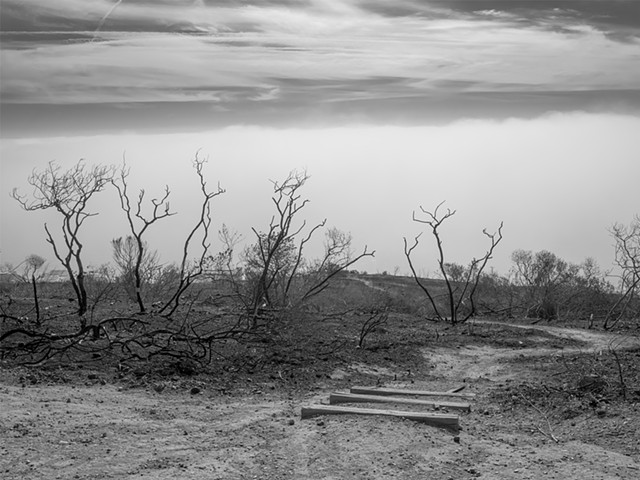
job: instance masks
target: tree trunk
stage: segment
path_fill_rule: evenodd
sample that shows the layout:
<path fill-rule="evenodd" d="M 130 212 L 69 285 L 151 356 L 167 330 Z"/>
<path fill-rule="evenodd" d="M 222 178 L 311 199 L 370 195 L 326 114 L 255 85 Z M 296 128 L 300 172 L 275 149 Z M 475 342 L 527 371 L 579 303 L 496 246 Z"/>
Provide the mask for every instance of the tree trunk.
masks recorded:
<path fill-rule="evenodd" d="M 78 305 L 79 307 L 78 314 L 82 319 L 82 327 L 86 326 L 86 320 L 84 319 L 84 315 L 88 309 L 88 305 L 87 294 L 84 283 L 84 274 L 80 273 L 77 277 L 77 283 Z"/>
<path fill-rule="evenodd" d="M 32 281 L 34 300 L 36 312 L 36 320 L 38 327 L 40 324 L 40 313 L 38 296 L 37 289 L 37 285 L 36 281 L 35 274 L 32 274 Z"/>

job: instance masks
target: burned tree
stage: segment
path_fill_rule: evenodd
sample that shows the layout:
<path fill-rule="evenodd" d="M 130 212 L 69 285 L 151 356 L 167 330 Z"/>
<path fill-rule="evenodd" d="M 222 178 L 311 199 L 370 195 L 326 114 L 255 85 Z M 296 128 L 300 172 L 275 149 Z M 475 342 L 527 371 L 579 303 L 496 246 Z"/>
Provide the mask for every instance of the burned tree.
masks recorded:
<path fill-rule="evenodd" d="M 300 213 L 310 200 L 301 197 L 300 190 L 309 178 L 308 174 L 292 171 L 282 183 L 273 181 L 274 194 L 272 200 L 276 212 L 272 218 L 266 231 L 262 231 L 252 228 L 257 240 L 245 250 L 243 255 L 246 277 L 246 288 L 242 291 L 236 288 L 253 329 L 264 319 L 264 312 L 267 311 L 277 315 L 301 305 L 325 290 L 333 277 L 366 256 L 374 256 L 375 251 L 368 251 L 367 246 L 359 255 L 353 255 L 351 249 L 351 236 L 336 229 L 328 229 L 322 257 L 314 261 L 307 260 L 304 255 L 306 248 L 316 232 L 326 226 L 326 219 L 308 228 L 305 220 L 299 221 Z"/>
<path fill-rule="evenodd" d="M 31 282 L 33 291 L 35 309 L 36 311 L 36 321 L 39 325 L 41 319 L 40 318 L 40 310 L 37 286 L 38 277 L 36 273 L 45 263 L 45 259 L 41 256 L 34 254 L 30 254 L 25 260 L 25 276 L 28 276 Z"/>
<path fill-rule="evenodd" d="M 569 284 L 570 280 L 577 276 L 578 270 L 577 266 L 569 264 L 552 253 L 547 251 L 540 251 L 534 254 L 530 251 L 517 250 L 512 253 L 512 261 L 514 265 L 514 284 L 523 289 L 526 314 L 524 316 L 547 320 L 557 319 L 560 300 L 564 287 Z"/>
<path fill-rule="evenodd" d="M 41 318 L 40 305 L 38 291 L 38 281 L 42 279 L 45 273 L 41 270 L 38 274 L 38 271 L 42 268 L 46 261 L 44 258 L 36 254 L 30 254 L 16 267 L 6 263 L 6 267 L 11 276 L 24 283 L 31 283 L 34 302 L 34 307 L 36 315 L 36 324 L 40 326 Z M 4 318 L 12 317 L 5 314 Z M 20 274 L 20 266 L 22 272 Z"/>
<path fill-rule="evenodd" d="M 512 253 L 512 284 L 518 293 L 519 307 L 526 317 L 549 321 L 561 318 L 565 316 L 590 318 L 593 323 L 593 314 L 606 307 L 610 286 L 594 260 L 589 257 L 579 264 L 574 264 L 563 260 L 549 251 L 534 252 L 522 250 L 517 250 Z"/>
<path fill-rule="evenodd" d="M 637 299 L 640 288 L 640 216 L 637 215 L 632 222 L 628 226 L 623 224 L 615 224 L 612 228 L 611 233 L 615 241 L 615 261 L 620 271 L 620 277 L 621 293 L 618 299 L 608 313 L 603 324 L 604 328 L 611 328 L 616 325 L 624 315 L 634 304 Z"/>
<path fill-rule="evenodd" d="M 151 207 L 149 214 L 143 213 L 143 205 L 146 193 L 144 189 L 140 189 L 134 208 L 132 204 L 128 190 L 128 178 L 130 171 L 123 163 L 117 178 L 112 179 L 112 183 L 118 191 L 122 210 L 125 212 L 131 233 L 125 240 L 119 239 L 113 241 L 114 255 L 116 262 L 123 273 L 132 276 L 135 296 L 140 313 L 146 313 L 146 308 L 143 300 L 142 289 L 145 278 L 145 271 L 150 264 L 157 263 L 157 256 L 154 252 L 150 252 L 143 237 L 147 231 L 153 224 L 162 219 L 174 215 L 175 211 L 171 213 L 168 199 L 170 194 L 169 186 L 165 186 L 163 197 L 150 199 Z"/>
<path fill-rule="evenodd" d="M 219 185 L 213 190 L 209 190 L 204 176 L 203 169 L 207 159 L 200 159 L 197 153 L 193 165 L 199 180 L 199 185 L 202 196 L 198 219 L 184 241 L 181 260 L 178 266 L 178 281 L 173 293 L 158 312 L 170 316 L 179 308 L 181 297 L 196 279 L 204 273 L 206 262 L 209 256 L 209 229 L 211 225 L 211 203 L 214 198 L 226 192 Z M 189 263 L 188 259 L 193 242 L 200 236 L 200 255 L 193 261 Z"/>
<path fill-rule="evenodd" d="M 98 214 L 87 211 L 90 199 L 97 193 L 103 190 L 113 177 L 113 167 L 99 165 L 88 167 L 82 159 L 76 165 L 66 171 L 62 171 L 60 166 L 51 161 L 43 171 L 34 170 L 28 179 L 28 183 L 34 188 L 30 199 L 18 193 L 17 189 L 13 189 L 12 196 L 25 210 L 30 211 L 53 209 L 61 215 L 60 235 L 56 238 L 46 222 L 44 225 L 47 242 L 51 245 L 55 255 L 67 272 L 77 299 L 78 313 L 82 318 L 87 310 L 87 294 L 85 286 L 85 270 L 82 258 L 83 245 L 80 239 L 80 231 L 86 219 Z"/>
<path fill-rule="evenodd" d="M 162 268 L 159 262 L 159 257 L 158 252 L 149 248 L 147 242 L 133 236 L 129 235 L 125 237 L 119 237 L 111 241 L 114 262 L 118 272 L 118 277 L 119 283 L 123 286 L 125 291 L 130 298 L 137 302 L 140 313 L 145 313 L 146 309 L 143 299 L 143 290 L 155 280 L 158 278 Z"/>
<path fill-rule="evenodd" d="M 425 218 L 418 218 L 414 210 L 413 215 L 413 221 L 422 224 L 428 225 L 437 245 L 439 270 L 445 283 L 448 315 L 444 314 L 443 308 L 439 306 L 434 292 L 419 278 L 412 260 L 411 255 L 418 246 L 421 234 L 415 237 L 412 246 L 404 237 L 404 251 L 414 279 L 427 298 L 434 311 L 435 320 L 447 320 L 453 324 L 464 322 L 476 314 L 475 295 L 482 274 L 496 247 L 502 239 L 502 222 L 496 232 L 492 234 L 488 233 L 486 229 L 482 231 L 490 242 L 490 246 L 486 253 L 480 258 L 473 258 L 467 267 L 461 271 L 452 268 L 452 264 L 445 261 L 445 257 L 442 239 L 439 230 L 444 221 L 452 217 L 457 211 L 448 209 L 445 213 L 439 213 L 440 206 L 445 202 L 441 202 L 432 213 L 420 206 L 420 209 Z M 455 273 L 457 282 L 452 278 L 451 273 Z"/>

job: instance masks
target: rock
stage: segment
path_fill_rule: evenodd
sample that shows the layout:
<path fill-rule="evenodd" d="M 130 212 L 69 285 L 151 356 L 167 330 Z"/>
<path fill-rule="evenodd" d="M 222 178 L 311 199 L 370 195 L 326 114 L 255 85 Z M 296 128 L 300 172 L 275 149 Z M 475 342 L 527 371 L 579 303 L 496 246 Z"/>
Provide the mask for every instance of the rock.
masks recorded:
<path fill-rule="evenodd" d="M 295 421 L 293 419 L 289 419 L 288 424 L 289 425 L 291 426 L 295 424 Z"/>
<path fill-rule="evenodd" d="M 453 437 L 454 442 L 458 444 L 460 443 L 460 436 L 457 436 L 457 435 Z"/>
<path fill-rule="evenodd" d="M 202 390 L 198 387 L 192 387 L 190 391 L 191 394 L 194 395 L 199 394 L 201 391 Z"/>

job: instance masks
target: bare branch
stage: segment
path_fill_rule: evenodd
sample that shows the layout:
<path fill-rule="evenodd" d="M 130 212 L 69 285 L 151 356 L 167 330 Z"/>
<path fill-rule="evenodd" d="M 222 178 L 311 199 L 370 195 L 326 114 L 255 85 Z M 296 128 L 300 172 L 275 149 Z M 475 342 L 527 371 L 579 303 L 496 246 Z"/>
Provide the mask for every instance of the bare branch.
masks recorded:
<path fill-rule="evenodd" d="M 297 222 L 302 210 L 310 200 L 302 198 L 300 191 L 309 177 L 306 172 L 292 171 L 283 182 L 271 181 L 273 188 L 272 202 L 277 213 L 272 218 L 266 232 L 251 228 L 256 237 L 256 243 L 245 250 L 244 255 L 245 271 L 251 299 L 242 303 L 249 306 L 247 314 L 254 329 L 257 325 L 259 319 L 263 319 L 265 310 L 273 312 L 283 312 L 303 304 L 326 289 L 333 277 L 363 257 L 375 255 L 365 247 L 364 251 L 355 258 L 351 258 L 350 248 L 351 236 L 334 234 L 334 241 L 327 243 L 323 257 L 319 261 L 308 262 L 304 256 L 305 250 L 315 234 L 326 226 L 326 220 L 310 226 L 303 220 Z M 329 233 L 338 231 L 329 229 Z"/>
<path fill-rule="evenodd" d="M 448 305 L 449 321 L 453 324 L 465 321 L 476 313 L 474 298 L 481 275 L 492 255 L 495 248 L 502 239 L 502 222 L 496 233 L 490 235 L 485 228 L 482 232 L 491 240 L 491 246 L 484 256 L 478 259 L 473 258 L 460 280 L 455 280 L 450 277 L 450 264 L 446 262 L 442 240 L 439 229 L 443 222 L 455 215 L 456 211 L 448 209 L 443 213 L 439 213 L 439 209 L 445 203 L 441 201 L 432 212 L 420 207 L 421 212 L 427 218 L 420 218 L 413 212 L 412 218 L 415 222 L 428 225 L 435 240 L 438 253 L 438 266 L 446 287 L 446 297 Z M 419 279 L 412 261 L 411 255 L 418 245 L 420 234 L 415 239 L 413 245 L 409 246 L 406 237 L 404 241 L 404 252 L 415 280 L 418 285 L 427 297 L 433 309 L 437 319 L 444 320 L 437 302 L 436 296 L 432 294 L 423 282 Z M 466 301 L 470 302 L 469 309 L 463 313 Z"/>
<path fill-rule="evenodd" d="M 176 212 L 171 212 L 168 200 L 170 193 L 169 185 L 165 186 L 163 197 L 150 199 L 152 207 L 150 215 L 146 216 L 142 213 L 145 195 L 145 189 L 140 189 L 134 213 L 132 212 L 131 203 L 128 191 L 128 178 L 130 171 L 124 159 L 120 169 L 119 178 L 112 178 L 111 182 L 118 192 L 122 209 L 125 213 L 132 236 L 136 244 L 135 260 L 133 264 L 135 295 L 140 313 L 146 313 L 146 308 L 143 300 L 142 289 L 144 281 L 142 269 L 145 262 L 149 263 L 153 254 L 149 254 L 146 243 L 143 238 L 148 228 L 160 220 L 172 216 Z"/>
<path fill-rule="evenodd" d="M 179 267 L 179 283 L 170 299 L 164 304 L 159 313 L 167 312 L 167 316 L 172 315 L 178 307 L 180 302 L 180 298 L 193 282 L 198 277 L 204 272 L 204 264 L 207 257 L 210 245 L 208 241 L 209 230 L 211 223 L 211 203 L 214 198 L 226 192 L 218 184 L 215 190 L 209 191 L 207 185 L 203 172 L 203 168 L 208 159 L 202 159 L 196 154 L 193 165 L 199 180 L 200 188 L 202 195 L 202 200 L 199 218 L 185 240 L 182 253 L 182 257 Z M 191 268 L 188 268 L 188 259 L 191 243 L 198 234 L 201 234 L 200 244 L 201 248 L 201 252 L 199 257 Z"/>
<path fill-rule="evenodd" d="M 32 172 L 27 181 L 33 188 L 30 200 L 14 189 L 11 196 L 27 211 L 54 209 L 61 215 L 61 233 L 62 241 L 57 240 L 45 223 L 46 241 L 51 244 L 55 255 L 68 273 L 78 301 L 78 312 L 81 317 L 87 312 L 87 296 L 84 284 L 84 266 L 82 260 L 82 252 L 83 246 L 79 238 L 81 228 L 85 220 L 98 214 L 86 211 L 90 199 L 97 193 L 103 190 L 113 177 L 115 167 L 98 165 L 88 168 L 82 159 L 76 165 L 64 172 L 55 162 L 50 162 L 45 170 Z M 59 247 L 60 242 L 65 247 Z"/>

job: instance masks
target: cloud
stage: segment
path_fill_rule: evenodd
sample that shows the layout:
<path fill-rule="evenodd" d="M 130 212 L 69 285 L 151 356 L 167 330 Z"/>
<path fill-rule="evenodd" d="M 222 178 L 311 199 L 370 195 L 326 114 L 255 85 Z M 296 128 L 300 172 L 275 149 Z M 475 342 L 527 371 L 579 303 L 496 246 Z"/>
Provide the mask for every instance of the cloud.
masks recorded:
<path fill-rule="evenodd" d="M 392 2 L 380 0 L 258 0 L 238 2 L 234 0 L 162 0 L 58 0 L 55 5 L 35 0 L 5 0 L 2 5 L 2 28 L 3 32 L 48 30 L 77 31 L 92 31 L 99 27 L 102 20 L 108 17 L 104 29 L 118 31 L 179 31 L 220 29 L 226 31 L 239 31 L 251 25 L 266 32 L 271 28 L 297 31 L 304 27 L 319 28 L 326 32 L 343 27 L 389 20 L 407 19 L 430 20 L 458 19 L 473 21 L 483 17 L 523 25 L 535 25 L 556 28 L 567 23 L 589 25 L 602 31 L 612 33 L 617 29 L 624 29 L 628 34 L 637 36 L 640 25 L 640 4 L 635 0 L 595 0 L 591 1 L 561 0 L 552 3 L 536 0 L 396 0 Z"/>
<path fill-rule="evenodd" d="M 0 97 L 13 113 L 25 105 L 85 105 L 204 102 L 228 113 L 233 122 L 245 115 L 248 122 L 265 114 L 264 109 L 280 110 L 285 118 L 306 111 L 309 117 L 337 111 L 360 120 L 379 116 L 382 105 L 395 115 L 412 102 L 438 110 L 443 105 L 485 105 L 486 94 L 510 93 L 503 98 L 519 106 L 532 92 L 633 91 L 640 83 L 639 46 L 611 26 L 622 23 L 617 9 L 610 19 L 591 7 L 579 8 L 583 2 L 569 2 L 576 8 L 548 8 L 546 2 L 440 1 L 399 0 L 395 2 L 349 0 L 263 1 L 242 2 L 222 1 L 60 0 L 54 5 L 34 0 L 5 0 L 2 4 L 2 82 Z M 462 93 L 477 96 L 475 101 L 448 98 Z M 614 31 L 627 38 L 626 42 L 616 41 Z M 488 115 L 502 107 L 487 108 Z M 627 24 L 625 32 L 638 30 Z M 601 29 L 606 20 L 611 30 Z"/>

